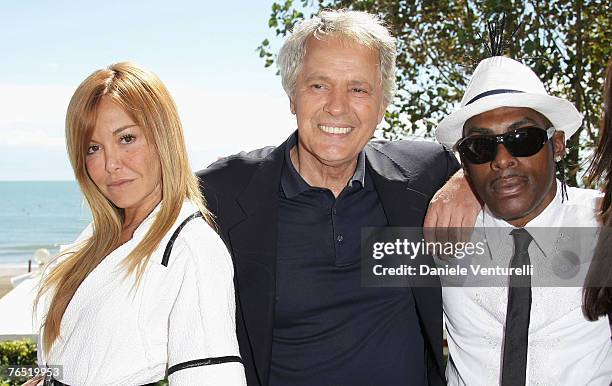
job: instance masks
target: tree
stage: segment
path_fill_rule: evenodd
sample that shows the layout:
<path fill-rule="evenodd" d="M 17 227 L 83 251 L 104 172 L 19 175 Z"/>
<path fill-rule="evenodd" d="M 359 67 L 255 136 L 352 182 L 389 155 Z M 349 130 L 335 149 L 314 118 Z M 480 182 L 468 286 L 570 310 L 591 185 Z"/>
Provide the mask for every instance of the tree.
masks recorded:
<path fill-rule="evenodd" d="M 385 137 L 395 138 L 411 133 L 428 136 L 439 120 L 455 109 L 466 87 L 468 78 L 478 61 L 486 56 L 483 43 L 486 39 L 486 22 L 497 19 L 501 14 L 506 14 L 506 30 L 515 33 L 507 43 L 505 55 L 521 60 L 535 71 L 551 94 L 569 99 L 586 117 L 578 133 L 568 142 L 567 171 L 568 184 L 578 186 L 578 174 L 598 138 L 598 122 L 602 109 L 602 87 L 605 68 L 612 51 L 612 4 L 608 1 L 534 0 L 440 1 L 356 0 L 301 0 L 297 4 L 290 0 L 273 3 L 269 24 L 277 36 L 285 36 L 297 21 L 322 9 L 348 8 L 378 14 L 383 18 L 398 42 L 397 71 L 398 94 L 385 117 Z M 265 39 L 257 50 L 267 66 L 272 66 L 275 58 L 269 40 Z"/>

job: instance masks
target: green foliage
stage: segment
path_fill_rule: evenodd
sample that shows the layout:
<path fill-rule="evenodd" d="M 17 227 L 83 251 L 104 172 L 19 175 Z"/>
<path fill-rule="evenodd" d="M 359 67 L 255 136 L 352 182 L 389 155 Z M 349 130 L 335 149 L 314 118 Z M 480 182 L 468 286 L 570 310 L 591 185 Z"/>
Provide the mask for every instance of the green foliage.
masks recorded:
<path fill-rule="evenodd" d="M 4 366 L 11 365 L 23 365 L 25 366 L 36 365 L 37 357 L 37 352 L 36 343 L 28 339 L 0 342 L 0 386 L 7 386 L 20 385 L 27 380 L 27 377 L 13 377 L 9 378 L 7 373 L 4 369 Z"/>
<path fill-rule="evenodd" d="M 29 339 L 0 342 L 0 386 L 17 386 L 21 385 L 28 380 L 28 377 L 16 377 L 14 376 L 9 378 L 5 366 L 10 365 L 19 365 L 28 366 L 37 365 L 37 347 L 35 342 Z M 167 386 L 169 382 L 165 379 L 156 383 L 157 386 Z"/>
<path fill-rule="evenodd" d="M 0 365 L 18 364 L 21 365 L 31 365 L 36 364 L 37 356 L 37 352 L 36 343 L 29 339 L 0 342 Z"/>
<path fill-rule="evenodd" d="M 486 56 L 483 43 L 486 29 L 486 23 L 502 13 L 507 14 L 507 30 L 517 32 L 508 40 L 505 55 L 522 60 L 536 72 L 550 93 L 571 100 L 585 116 L 584 125 L 569 143 L 568 164 L 568 180 L 571 186 L 579 184 L 577 174 L 598 137 L 598 121 L 601 114 L 603 79 L 605 67 L 612 51 L 612 5 L 609 1 L 543 0 L 428 1 L 368 0 L 302 0 L 297 4 L 288 0 L 273 4 L 268 24 L 277 36 L 285 36 L 296 22 L 325 8 L 330 9 L 347 8 L 366 11 L 380 15 L 398 41 L 397 72 L 398 93 L 386 116 L 385 135 L 389 138 L 401 137 L 411 133 L 429 136 L 436 124 L 458 104 L 467 85 L 468 78 L 478 61 Z M 267 67 L 273 64 L 275 58 L 267 38 L 258 49 Z"/>

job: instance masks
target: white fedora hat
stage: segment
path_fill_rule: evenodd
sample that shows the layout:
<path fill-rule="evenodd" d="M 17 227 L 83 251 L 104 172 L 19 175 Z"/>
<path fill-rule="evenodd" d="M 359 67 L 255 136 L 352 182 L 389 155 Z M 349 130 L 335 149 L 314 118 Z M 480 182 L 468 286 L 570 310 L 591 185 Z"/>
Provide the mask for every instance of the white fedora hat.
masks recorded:
<path fill-rule="evenodd" d="M 501 107 L 526 107 L 537 111 L 546 117 L 552 124 L 557 131 L 564 131 L 566 140 L 575 133 L 582 123 L 582 116 L 577 110 L 572 103 L 564 99 L 548 95 L 543 84 L 530 68 L 512 59 L 500 56 L 484 59 L 479 63 L 472 76 L 461 102 L 460 108 L 443 119 L 436 128 L 436 137 L 439 142 L 449 147 L 453 147 L 462 136 L 464 123 L 470 118 L 479 114 Z"/>

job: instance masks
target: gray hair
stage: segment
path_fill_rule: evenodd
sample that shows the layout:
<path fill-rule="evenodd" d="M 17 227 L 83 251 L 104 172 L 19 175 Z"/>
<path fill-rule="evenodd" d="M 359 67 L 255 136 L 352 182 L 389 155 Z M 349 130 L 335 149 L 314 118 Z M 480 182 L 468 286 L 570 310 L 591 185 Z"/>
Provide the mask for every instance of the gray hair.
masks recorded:
<path fill-rule="evenodd" d="M 301 21 L 295 25 L 291 35 L 286 39 L 278 55 L 277 64 L 281 75 L 283 88 L 291 99 L 294 95 L 298 74 L 301 69 L 306 50 L 306 44 L 311 37 L 318 39 L 329 37 L 345 39 L 378 51 L 381 76 L 381 83 L 384 103 L 390 103 L 395 95 L 396 87 L 395 77 L 396 45 L 395 38 L 391 36 L 388 30 L 382 23 L 381 19 L 375 15 L 358 11 L 339 10 L 337 11 L 322 11 L 311 19 Z"/>

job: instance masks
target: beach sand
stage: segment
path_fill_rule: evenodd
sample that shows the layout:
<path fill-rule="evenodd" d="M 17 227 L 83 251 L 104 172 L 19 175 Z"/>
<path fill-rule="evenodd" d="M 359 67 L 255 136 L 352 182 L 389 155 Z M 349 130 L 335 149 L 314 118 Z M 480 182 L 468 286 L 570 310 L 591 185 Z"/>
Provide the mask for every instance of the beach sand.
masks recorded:
<path fill-rule="evenodd" d="M 10 278 L 16 276 L 27 273 L 27 266 L 15 265 L 0 265 L 0 298 L 4 296 L 6 293 L 10 292 L 13 288 L 10 281 Z"/>

